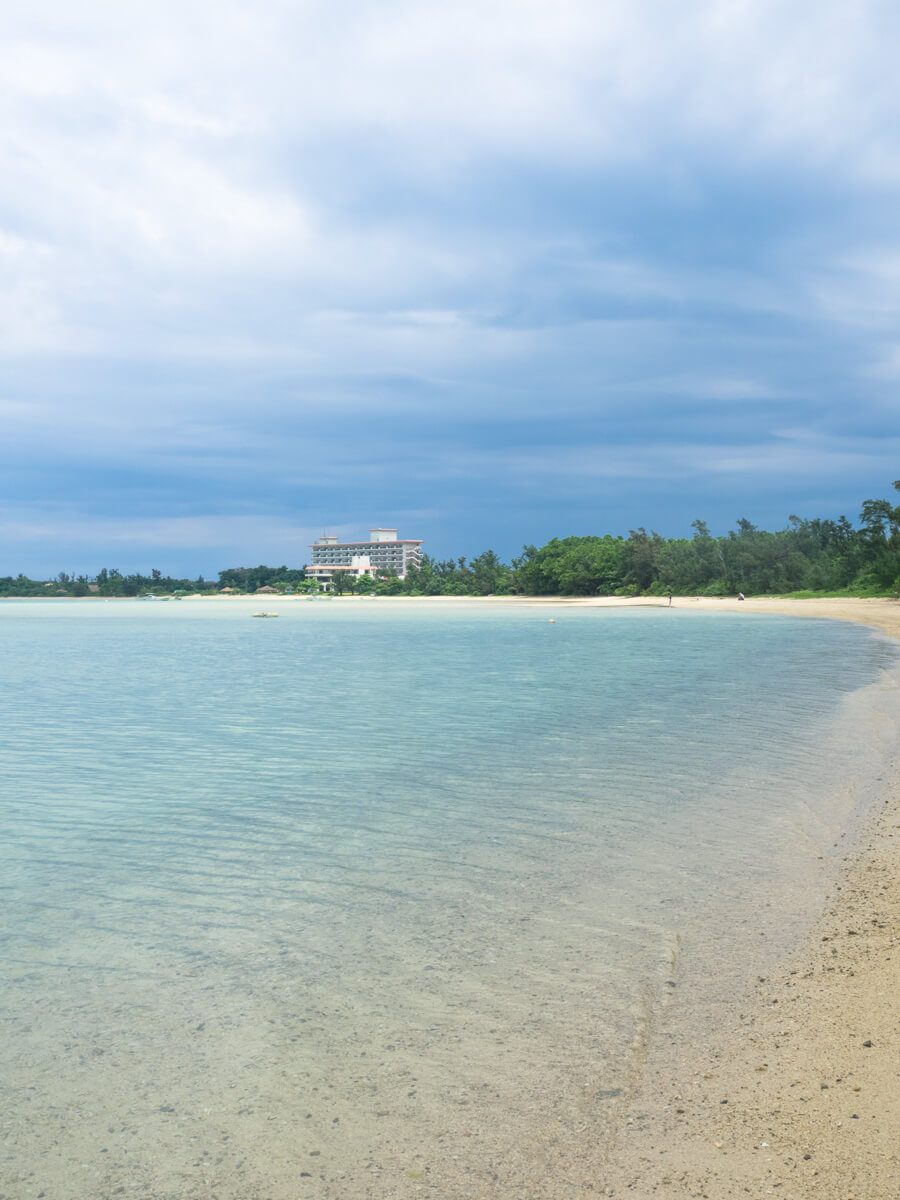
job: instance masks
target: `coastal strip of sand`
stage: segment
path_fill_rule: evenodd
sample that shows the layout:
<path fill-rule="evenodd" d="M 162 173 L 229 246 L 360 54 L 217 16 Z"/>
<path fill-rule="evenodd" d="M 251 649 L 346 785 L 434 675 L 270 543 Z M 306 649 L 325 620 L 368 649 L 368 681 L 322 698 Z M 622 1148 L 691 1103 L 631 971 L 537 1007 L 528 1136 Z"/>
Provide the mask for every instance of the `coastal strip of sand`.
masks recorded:
<path fill-rule="evenodd" d="M 776 597 L 755 597 L 740 601 L 735 597 L 726 598 L 681 596 L 672 598 L 672 607 L 705 611 L 756 613 L 762 614 L 837 619 L 870 626 L 900 640 L 900 601 L 886 598 L 861 599 L 840 597 L 836 598 L 794 599 Z M 604 597 L 574 600 L 567 603 L 591 607 L 651 606 L 656 607 L 669 607 L 666 596 L 641 596 L 632 598 Z"/>
<path fill-rule="evenodd" d="M 624 1120 L 613 1164 L 601 1186 L 610 1194 L 683 1200 L 689 1196 L 725 1200 L 773 1196 L 788 1200 L 897 1200 L 900 1193 L 900 780 L 885 778 L 883 801 L 849 854 L 831 903 L 803 947 L 756 983 L 754 1000 L 690 1052 L 649 1059 L 643 1082 Z M 900 603 L 889 600 L 825 599 L 820 600 L 673 598 L 673 607 L 833 618 L 863 623 L 900 638 Z M 666 605 L 666 598 L 640 598 L 626 603 Z M 590 605 L 623 604 L 623 600 L 587 600 Z"/>
<path fill-rule="evenodd" d="M 788 1200 L 896 1200 L 900 1195 L 900 946 L 897 935 L 900 897 L 900 799 L 895 790 L 852 857 L 838 894 L 804 949 L 757 983 L 755 1001 L 727 1027 L 713 1032 L 708 1043 L 655 1071 L 651 1062 L 622 1130 L 614 1167 L 603 1182 L 619 1195 L 716 1198 L 780 1196 Z"/>

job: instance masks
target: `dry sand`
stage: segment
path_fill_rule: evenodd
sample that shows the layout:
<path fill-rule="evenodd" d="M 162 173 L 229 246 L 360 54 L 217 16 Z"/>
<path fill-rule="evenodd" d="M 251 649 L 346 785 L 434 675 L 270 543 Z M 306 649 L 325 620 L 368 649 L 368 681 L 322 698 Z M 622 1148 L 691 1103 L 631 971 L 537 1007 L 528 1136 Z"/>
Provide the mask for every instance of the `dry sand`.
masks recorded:
<path fill-rule="evenodd" d="M 802 600 L 773 597 L 761 597 L 739 601 L 735 598 L 724 599 L 708 597 L 673 597 L 673 607 L 708 611 L 754 613 L 838 619 L 871 626 L 900 640 L 900 601 L 889 599 L 865 599 L 843 598 Z M 567 603 L 585 606 L 611 607 L 616 606 L 667 606 L 667 599 L 663 597 L 642 596 L 633 598 L 606 597 L 571 601 Z"/>
<path fill-rule="evenodd" d="M 830 905 L 804 948 L 756 984 L 756 996 L 745 1012 L 727 1017 L 705 1045 L 669 1052 L 663 1044 L 649 1060 L 643 1083 L 626 1116 L 612 1169 L 599 1186 L 609 1194 L 664 1198 L 708 1197 L 712 1200 L 772 1196 L 796 1200 L 898 1200 L 900 1196 L 900 943 L 897 936 L 900 911 L 900 783 L 895 777 L 885 783 L 884 802 L 847 858 L 845 873 Z M 674 607 L 838 618 L 863 623 L 900 638 L 900 603 L 888 600 L 674 599 Z M 641 598 L 630 603 L 667 604 L 665 599 Z M 585 604 L 621 604 L 618 599 Z"/>

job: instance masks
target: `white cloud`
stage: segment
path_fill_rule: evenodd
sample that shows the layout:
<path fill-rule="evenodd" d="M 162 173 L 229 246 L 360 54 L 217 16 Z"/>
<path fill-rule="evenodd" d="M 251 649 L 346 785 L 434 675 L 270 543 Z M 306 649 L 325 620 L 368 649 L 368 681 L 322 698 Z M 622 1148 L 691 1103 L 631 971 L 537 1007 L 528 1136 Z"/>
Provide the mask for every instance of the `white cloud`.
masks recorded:
<path fill-rule="evenodd" d="M 63 543 L 77 551 L 87 547 L 102 547 L 105 552 L 114 552 L 116 548 L 153 550 L 212 549 L 243 549 L 249 546 L 264 548 L 305 560 L 307 547 L 322 531 L 270 515 L 234 515 L 208 514 L 180 517 L 112 518 L 82 514 L 66 509 L 46 507 L 43 511 L 0 509 L 0 539 L 11 544 L 39 545 L 44 542 L 55 544 Z"/>
<path fill-rule="evenodd" d="M 200 0 L 119 7 L 76 0 L 62 21 L 56 2 L 8 6 L 0 55 L 0 89 L 4 97 L 5 179 L 37 202 L 38 219 L 102 247 L 104 230 L 117 254 L 131 240 L 193 256 L 210 246 L 226 261 L 258 253 L 272 266 L 276 241 L 291 261 L 317 207 L 321 236 L 332 236 L 326 205 L 318 202 L 315 160 L 299 153 L 344 136 L 410 156 L 403 170 L 443 174 L 478 156 L 499 153 L 551 164 L 566 159 L 618 164 L 692 146 L 738 159 L 775 158 L 900 180 L 900 100 L 892 77 L 892 7 L 876 0 L 861 4 L 717 0 L 679 7 L 664 0 L 616 2 L 526 0 L 372 3 L 261 3 L 252 7 Z"/>
<path fill-rule="evenodd" d="M 702 0 L 682 5 L 669 0 L 394 0 L 177 1 L 7 0 L 0 18 L 0 356 L 14 380 L 4 391 L 18 446 L 65 448 L 80 461 L 109 454 L 160 472 L 177 456 L 214 475 L 239 451 L 262 472 L 293 457 L 313 479 L 329 479 L 329 444 L 303 422 L 370 414 L 510 423 L 613 415 L 623 443 L 629 410 L 691 397 L 719 415 L 767 407 L 756 400 L 805 401 L 829 369 L 832 406 L 845 380 L 895 379 L 900 240 L 894 219 L 900 175 L 900 96 L 894 61 L 900 11 L 886 0 Z M 875 469 L 869 450 L 772 445 L 764 428 L 720 453 L 694 443 L 691 429 L 671 448 L 637 425 L 619 450 L 577 432 L 575 447 L 421 460 L 451 478 L 481 469 L 516 482 L 687 477 L 692 472 L 770 476 L 781 468 Z M 149 524 L 138 536 L 219 537 L 215 527 Z M 864 245 L 860 224 L 873 210 L 882 217 Z M 373 476 L 362 454 L 349 461 L 355 476 Z M 818 224 L 814 205 L 839 197 Z M 397 442 L 418 434 L 398 421 Z"/>

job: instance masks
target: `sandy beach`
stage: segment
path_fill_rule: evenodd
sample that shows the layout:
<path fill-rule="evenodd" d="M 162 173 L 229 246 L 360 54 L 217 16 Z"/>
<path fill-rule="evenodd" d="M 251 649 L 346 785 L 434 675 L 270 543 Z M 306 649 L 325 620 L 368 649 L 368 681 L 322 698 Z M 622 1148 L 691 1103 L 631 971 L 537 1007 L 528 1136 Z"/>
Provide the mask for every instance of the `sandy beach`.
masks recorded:
<path fill-rule="evenodd" d="M 885 781 L 884 802 L 845 859 L 845 871 L 820 922 L 803 948 L 757 982 L 753 1003 L 712 1033 L 707 1045 L 668 1051 L 663 1044 L 650 1058 L 644 1080 L 624 1120 L 613 1168 L 601 1186 L 609 1194 L 678 1199 L 781 1196 L 784 1200 L 895 1200 L 900 1194 L 900 954 L 900 788 L 896 777 Z M 784 600 L 763 598 L 743 601 L 687 597 L 672 600 L 675 607 L 833 618 L 865 624 L 900 638 L 900 603 L 879 599 Z M 665 599 L 641 598 L 627 603 L 667 604 Z M 621 600 L 590 600 L 591 605 L 620 604 Z"/>
<path fill-rule="evenodd" d="M 764 614 L 837 619 L 870 626 L 900 640 L 900 601 L 885 598 L 865 599 L 848 598 L 790 599 L 775 597 L 756 597 L 740 601 L 735 598 L 690 597 L 673 597 L 673 607 L 722 612 L 752 612 Z M 633 598 L 605 597 L 568 601 L 570 603 L 594 607 L 635 606 L 668 606 L 666 597 L 642 596 Z"/>

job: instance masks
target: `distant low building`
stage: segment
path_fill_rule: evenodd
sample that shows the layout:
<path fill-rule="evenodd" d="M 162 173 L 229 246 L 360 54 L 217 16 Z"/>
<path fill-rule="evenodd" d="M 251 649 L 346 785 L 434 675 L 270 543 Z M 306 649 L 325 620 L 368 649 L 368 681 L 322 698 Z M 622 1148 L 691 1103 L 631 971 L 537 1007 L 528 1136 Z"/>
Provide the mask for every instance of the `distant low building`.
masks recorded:
<path fill-rule="evenodd" d="M 348 565 L 335 564 L 331 565 L 307 565 L 305 569 L 306 578 L 315 580 L 327 589 L 332 586 L 337 575 L 342 575 L 347 578 L 358 579 L 364 575 L 375 576 L 378 570 L 370 564 L 361 556 Z"/>
<path fill-rule="evenodd" d="M 420 566 L 422 541 L 418 539 L 398 539 L 396 529 L 378 528 L 369 530 L 370 540 L 357 542 L 339 542 L 336 536 L 323 535 L 311 546 L 313 562 L 305 567 L 307 578 L 315 579 L 326 586 L 331 586 L 335 573 L 342 573 L 355 579 L 365 575 L 375 576 L 380 571 L 391 572 L 404 579 L 410 567 Z"/>

